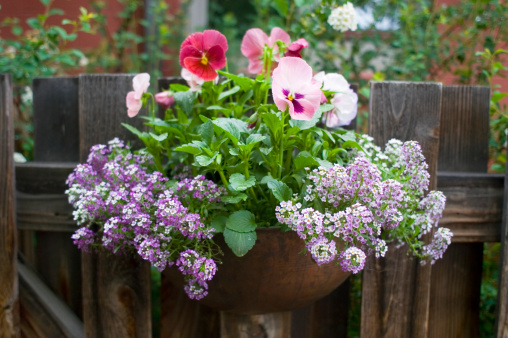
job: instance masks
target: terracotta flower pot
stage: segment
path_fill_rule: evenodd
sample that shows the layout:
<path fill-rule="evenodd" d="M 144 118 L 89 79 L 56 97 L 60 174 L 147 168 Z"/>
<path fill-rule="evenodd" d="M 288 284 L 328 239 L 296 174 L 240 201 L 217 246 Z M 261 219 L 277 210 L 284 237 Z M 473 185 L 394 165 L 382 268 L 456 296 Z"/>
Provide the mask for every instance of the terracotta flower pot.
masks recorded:
<path fill-rule="evenodd" d="M 257 244 L 244 256 L 240 258 L 234 255 L 224 242 L 223 236 L 216 236 L 216 240 L 225 254 L 214 278 L 209 284 L 209 294 L 199 302 L 220 310 L 243 314 L 258 314 L 294 310 L 308 305 L 332 292 L 336 288 L 349 276 L 351 272 L 343 272 L 340 267 L 333 263 L 323 265 L 319 267 L 312 261 L 310 254 L 304 255 L 299 253 L 304 249 L 304 242 L 292 231 L 283 233 L 277 228 L 257 228 Z M 168 273 L 173 282 L 178 285 L 183 285 L 183 279 L 175 267 Z"/>

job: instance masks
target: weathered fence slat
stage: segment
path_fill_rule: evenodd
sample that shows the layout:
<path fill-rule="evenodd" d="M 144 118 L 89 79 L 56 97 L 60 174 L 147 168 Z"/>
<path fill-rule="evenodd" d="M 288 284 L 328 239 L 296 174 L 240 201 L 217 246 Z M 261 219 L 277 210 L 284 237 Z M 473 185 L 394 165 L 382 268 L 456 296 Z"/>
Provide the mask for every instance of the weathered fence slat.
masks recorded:
<path fill-rule="evenodd" d="M 151 337 L 150 280 L 150 266 L 148 262 L 138 259 L 104 253 L 82 253 L 83 287 L 83 305 L 85 332 L 86 337 Z M 86 161 L 91 146 L 99 143 L 104 144 L 115 137 L 125 140 L 135 140 L 135 137 L 122 126 L 119 122 L 128 122 L 134 125 L 139 129 L 144 129 L 142 119 L 129 120 L 126 110 L 125 101 L 126 94 L 132 90 L 132 81 L 133 75 L 80 75 L 79 106 L 80 162 Z"/>
<path fill-rule="evenodd" d="M 19 336 L 19 310 L 17 264 L 16 262 L 17 253 L 15 215 L 15 199 L 14 192 L 15 178 L 13 152 L 14 148 L 13 107 L 12 88 L 12 80 L 10 75 L 0 74 L 0 194 L 0 312 L 0 336 L 5 337 L 14 337 Z"/>
<path fill-rule="evenodd" d="M 84 337 L 83 324 L 75 314 L 60 298 L 56 296 L 34 272 L 22 263 L 18 262 L 20 288 L 21 310 L 21 314 L 24 319 L 22 322 L 22 332 L 25 337 L 64 337 L 75 338 Z"/>
<path fill-rule="evenodd" d="M 63 194 L 65 190 L 65 178 L 61 177 L 61 170 L 56 170 L 50 174 L 51 169 L 43 166 L 55 167 L 51 162 L 70 162 L 74 164 L 79 158 L 78 107 L 78 77 L 54 77 L 50 78 L 37 78 L 33 80 L 34 103 L 34 163 L 25 164 L 25 169 L 34 166 L 40 168 L 40 172 L 32 176 L 33 181 L 38 178 L 39 187 L 30 192 L 34 195 L 28 196 L 19 192 L 23 187 L 17 187 L 19 205 L 17 209 L 20 215 L 18 222 L 19 230 L 28 228 L 35 230 L 36 242 L 36 268 L 49 287 L 74 310 L 77 315 L 82 316 L 81 277 L 80 252 L 72 242 L 69 231 L 72 225 L 72 218 L 68 216 L 68 212 L 72 210 Z M 55 225 L 62 225 L 67 227 L 67 232 L 59 232 L 51 231 Z M 59 176 L 60 182 L 54 182 Z"/>
<path fill-rule="evenodd" d="M 479 336 L 479 308 L 482 267 L 483 243 L 452 243 L 443 256 L 432 268 L 432 281 L 429 336 L 474 337 Z M 472 86 L 443 86 L 441 129 L 438 169 L 459 172 L 486 172 L 488 159 L 489 109 L 489 103 L 490 91 L 488 87 Z M 471 213 L 483 207 L 485 212 L 496 206 L 484 204 L 487 200 L 481 201 L 468 200 L 477 203 L 476 207 L 471 206 Z M 454 200 L 450 200 L 449 206 L 453 207 Z M 459 225 L 451 228 L 463 228 Z"/>
<path fill-rule="evenodd" d="M 496 315 L 495 335 L 499 338 L 508 337 L 508 246 L 508 184 L 505 184 L 504 189 L 503 213 L 501 227 L 501 246 L 500 255 L 499 276 L 498 291 Z M 505 178 L 508 182 L 508 165 Z"/>
<path fill-rule="evenodd" d="M 291 329 L 290 325 L 291 321 L 291 312 L 284 312 L 256 315 L 239 315 L 226 312 L 221 312 L 221 338 L 248 338 L 255 337 L 278 338 L 291 338 Z"/>
<path fill-rule="evenodd" d="M 437 189 L 443 192 L 447 196 L 446 206 L 439 224 L 444 227 L 450 228 L 453 233 L 452 242 L 500 242 L 500 229 L 503 207 L 504 174 L 498 174 L 467 172 L 448 172 L 438 172 L 438 180 Z"/>
<path fill-rule="evenodd" d="M 385 259 L 369 260 L 363 272 L 361 330 L 361 337 L 426 337 L 428 332 L 430 286 L 431 270 L 430 265 L 420 266 L 417 260 L 409 260 L 406 255 L 407 247 L 397 249 L 391 244 Z M 371 87 L 369 133 L 375 139 L 377 144 L 382 146 L 393 137 L 403 141 L 414 140 L 419 142 L 428 164 L 431 177 L 430 188 L 435 190 L 441 104 L 441 83 L 385 82 L 372 82 Z"/>

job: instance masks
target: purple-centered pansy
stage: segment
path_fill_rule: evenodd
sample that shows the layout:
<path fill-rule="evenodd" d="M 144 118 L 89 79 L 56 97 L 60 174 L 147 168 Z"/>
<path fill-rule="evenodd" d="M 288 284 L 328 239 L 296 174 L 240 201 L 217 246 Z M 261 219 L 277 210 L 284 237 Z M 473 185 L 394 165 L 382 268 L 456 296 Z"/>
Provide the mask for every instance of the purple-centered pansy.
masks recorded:
<path fill-rule="evenodd" d="M 280 60 L 278 67 L 273 72 L 272 94 L 276 105 L 282 112 L 288 109 L 291 117 L 296 120 L 311 120 L 320 105 L 321 97 L 321 91 L 319 86 L 316 82 L 312 81 L 312 69 L 305 60 L 295 57 L 285 57 Z"/>

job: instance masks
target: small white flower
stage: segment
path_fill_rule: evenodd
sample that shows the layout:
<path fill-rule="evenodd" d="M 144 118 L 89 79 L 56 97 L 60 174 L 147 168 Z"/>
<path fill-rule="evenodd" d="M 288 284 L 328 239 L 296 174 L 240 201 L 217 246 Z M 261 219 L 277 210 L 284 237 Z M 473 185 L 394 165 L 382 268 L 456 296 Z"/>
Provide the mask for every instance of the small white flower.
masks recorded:
<path fill-rule="evenodd" d="M 357 27 L 357 23 L 356 14 L 354 7 L 349 1 L 344 5 L 333 9 L 328 19 L 328 22 L 335 30 L 343 32 L 350 30 L 355 31 Z"/>

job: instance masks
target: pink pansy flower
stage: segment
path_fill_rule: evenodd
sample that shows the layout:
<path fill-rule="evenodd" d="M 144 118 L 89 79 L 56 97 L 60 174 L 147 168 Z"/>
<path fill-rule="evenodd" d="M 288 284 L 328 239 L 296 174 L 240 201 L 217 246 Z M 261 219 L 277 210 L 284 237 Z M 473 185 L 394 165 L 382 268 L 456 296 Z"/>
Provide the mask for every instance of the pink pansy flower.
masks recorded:
<path fill-rule="evenodd" d="M 189 90 L 192 91 L 196 91 L 200 90 L 202 85 L 205 81 L 201 78 L 184 68 L 182 68 L 181 73 L 181 77 L 185 80 L 186 80 L 190 88 Z M 217 85 L 219 78 L 218 74 L 217 77 L 213 79 L 213 83 Z"/>
<path fill-rule="evenodd" d="M 322 84 L 322 89 L 326 91 L 336 92 L 330 102 L 336 107 L 323 115 L 323 122 L 330 128 L 347 125 L 357 116 L 357 106 L 358 98 L 356 93 L 351 89 L 349 84 L 345 78 L 342 75 L 334 73 L 325 74 L 323 71 L 315 75 L 314 79 Z"/>
<path fill-rule="evenodd" d="M 242 39 L 241 50 L 242 54 L 249 59 L 248 71 L 252 74 L 261 74 L 263 71 L 263 59 L 262 61 L 264 47 L 266 44 L 269 48 L 273 48 L 273 54 L 276 61 L 280 60 L 279 59 L 278 47 L 276 43 L 279 40 L 283 42 L 287 45 L 290 43 L 290 37 L 285 31 L 278 27 L 274 27 L 271 31 L 269 38 L 260 28 L 253 28 L 248 30 Z"/>
<path fill-rule="evenodd" d="M 298 120 L 311 120 L 320 105 L 321 95 L 320 85 L 312 81 L 312 68 L 303 59 L 294 57 L 285 57 L 280 60 L 278 67 L 273 72 L 272 94 L 276 105 L 282 112 L 289 108 L 289 113 L 292 118 Z"/>
<path fill-rule="evenodd" d="M 181 46 L 179 57 L 180 65 L 188 70 L 205 81 L 214 80 L 218 75 L 216 70 L 223 68 L 226 64 L 226 58 L 225 53 L 228 49 L 227 41 L 224 35 L 215 30 L 206 30 L 203 32 L 199 32 L 189 35 L 184 41 Z"/>
<path fill-rule="evenodd" d="M 285 56 L 300 57 L 301 59 L 301 52 L 304 48 L 308 48 L 308 43 L 305 39 L 301 38 L 294 42 L 288 47 L 288 51 L 283 55 Z"/>
<path fill-rule="evenodd" d="M 137 75 L 133 79 L 133 87 L 134 91 L 127 92 L 126 101 L 127 111 L 129 117 L 133 117 L 137 115 L 139 111 L 142 107 L 142 103 L 141 99 L 143 95 L 147 90 L 149 86 L 150 77 L 148 73 L 142 73 Z"/>
<path fill-rule="evenodd" d="M 154 95 L 155 100 L 162 108 L 167 109 L 171 106 L 174 102 L 173 92 L 169 91 L 164 91 Z"/>

